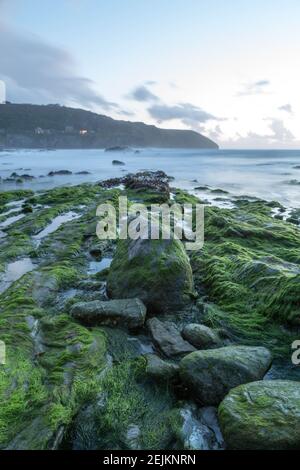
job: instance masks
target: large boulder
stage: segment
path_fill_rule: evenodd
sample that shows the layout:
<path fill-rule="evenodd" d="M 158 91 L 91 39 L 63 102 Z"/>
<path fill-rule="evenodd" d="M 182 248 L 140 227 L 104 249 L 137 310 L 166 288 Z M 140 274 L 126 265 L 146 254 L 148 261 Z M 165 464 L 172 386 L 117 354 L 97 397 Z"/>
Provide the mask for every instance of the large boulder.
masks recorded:
<path fill-rule="evenodd" d="M 264 376 L 271 364 L 272 360 L 271 354 L 268 349 L 261 347 L 233 346 L 230 346 L 217 349 L 198 351 L 189 354 L 180 361 L 180 376 L 184 386 L 189 390 L 193 397 L 204 405 L 218 405 L 230 390 L 241 384 L 258 380 Z"/>
<path fill-rule="evenodd" d="M 109 296 L 113 298 L 122 298 L 127 297 L 140 298 L 145 304 L 150 312 L 156 313 L 177 310 L 183 307 L 190 301 L 193 290 L 193 276 L 188 256 L 181 241 L 173 239 L 167 240 L 140 239 L 134 240 L 128 239 L 119 241 L 115 255 L 109 271 L 107 282 L 107 291 Z"/>
<path fill-rule="evenodd" d="M 126 299 L 106 301 L 101 301 L 97 300 L 88 302 L 82 302 L 74 304 L 71 308 L 71 315 L 80 322 L 86 325 L 97 325 L 122 326 L 130 329 L 134 329 L 143 326 L 146 316 L 146 307 L 139 299 L 135 298 L 136 299 Z"/>
<path fill-rule="evenodd" d="M 182 332 L 182 337 L 198 349 L 205 349 L 216 348 L 221 346 L 221 341 L 218 335 L 215 331 L 208 327 L 204 325 L 200 324 L 189 324 L 185 326 Z"/>
<path fill-rule="evenodd" d="M 219 420 L 227 446 L 232 449 L 249 449 L 284 450 L 300 448 L 300 382 L 277 380 L 279 381 L 259 381 L 242 385 L 230 391 L 219 407 Z"/>
<path fill-rule="evenodd" d="M 174 323 L 167 321 L 163 322 L 156 318 L 152 318 L 146 323 L 149 329 L 154 342 L 164 354 L 168 357 L 184 355 L 196 350 L 194 347 L 183 339 L 177 327 Z"/>

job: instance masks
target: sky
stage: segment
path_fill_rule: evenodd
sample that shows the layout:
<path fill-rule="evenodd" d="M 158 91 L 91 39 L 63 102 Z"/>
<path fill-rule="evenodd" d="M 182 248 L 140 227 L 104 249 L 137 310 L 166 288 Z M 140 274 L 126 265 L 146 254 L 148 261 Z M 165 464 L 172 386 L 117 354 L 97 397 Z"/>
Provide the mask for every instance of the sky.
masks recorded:
<path fill-rule="evenodd" d="M 40 104 L 57 103 L 87 109 L 119 119 L 139 121 L 165 128 L 193 129 L 217 141 L 222 148 L 300 148 L 300 0 L 59 0 L 0 0 L 0 79 L 5 83 L 7 100 L 14 102 L 28 102 Z"/>

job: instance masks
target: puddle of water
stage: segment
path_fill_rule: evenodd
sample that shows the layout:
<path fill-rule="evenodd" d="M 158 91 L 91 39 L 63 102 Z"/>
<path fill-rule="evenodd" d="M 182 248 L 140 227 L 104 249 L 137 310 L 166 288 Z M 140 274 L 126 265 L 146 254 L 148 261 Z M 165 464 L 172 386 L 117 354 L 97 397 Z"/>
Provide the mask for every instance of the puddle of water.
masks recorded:
<path fill-rule="evenodd" d="M 82 216 L 72 211 L 69 212 L 58 216 L 54 218 L 50 224 L 44 229 L 36 235 L 32 237 L 37 247 L 39 246 L 43 238 L 54 232 L 59 229 L 61 225 L 65 223 L 76 219 Z"/>
<path fill-rule="evenodd" d="M 3 218 L 7 216 L 12 213 L 20 211 L 20 207 L 15 207 L 13 208 L 12 208 L 5 212 L 1 213 L 0 214 L 0 218 Z"/>
<path fill-rule="evenodd" d="M 25 199 L 21 199 L 23 200 L 13 201 L 12 201 L 8 203 L 6 203 L 6 207 L 18 206 L 18 207 L 22 206 L 22 205 L 25 201 Z"/>
<path fill-rule="evenodd" d="M 4 221 L 0 223 L 0 228 L 5 228 L 9 226 L 15 222 L 25 217 L 25 214 L 18 214 L 20 215 L 13 216 L 8 218 Z"/>
<path fill-rule="evenodd" d="M 89 263 L 88 274 L 95 274 L 102 271 L 110 266 L 112 262 L 112 258 L 102 258 L 102 260 L 100 261 L 92 261 Z"/>
<path fill-rule="evenodd" d="M 12 283 L 20 279 L 24 275 L 29 272 L 33 270 L 35 267 L 30 258 L 25 258 L 8 264 L 4 273 L 0 277 L 0 293 L 2 293 L 9 288 Z"/>
<path fill-rule="evenodd" d="M 288 217 L 290 217 L 293 210 L 292 208 L 288 208 L 283 212 L 279 209 L 281 208 L 275 208 L 273 209 L 272 209 L 271 213 L 273 217 L 278 216 L 278 215 L 282 216 L 282 220 L 286 221 Z"/>

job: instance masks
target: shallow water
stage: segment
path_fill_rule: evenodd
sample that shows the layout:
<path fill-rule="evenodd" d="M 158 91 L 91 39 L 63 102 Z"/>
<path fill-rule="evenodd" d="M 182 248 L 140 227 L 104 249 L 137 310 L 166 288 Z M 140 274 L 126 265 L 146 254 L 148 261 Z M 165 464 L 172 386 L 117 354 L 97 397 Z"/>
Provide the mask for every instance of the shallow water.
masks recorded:
<path fill-rule="evenodd" d="M 53 219 L 51 223 L 40 232 L 32 237 L 37 247 L 38 246 L 39 246 L 42 240 L 43 239 L 50 234 L 54 232 L 60 228 L 60 226 L 67 222 L 74 220 L 80 217 L 80 215 L 72 211 L 69 212 L 58 216 Z"/>
<path fill-rule="evenodd" d="M 88 274 L 92 275 L 102 271 L 110 266 L 112 262 L 112 258 L 102 258 L 101 261 L 92 261 L 89 263 Z"/>
<path fill-rule="evenodd" d="M 290 180 L 300 181 L 300 170 L 294 167 L 300 164 L 300 150 L 196 150 L 174 149 L 142 149 L 138 155 L 133 152 L 107 152 L 94 150 L 58 150 L 54 151 L 22 150 L 7 153 L 3 151 L 0 157 L 0 176 L 7 179 L 14 170 L 18 172 L 19 168 L 31 168 L 26 173 L 36 176 L 36 180 L 24 182 L 22 185 L 14 183 L 0 183 L 0 189 L 30 188 L 36 190 L 51 188 L 57 186 L 79 184 L 83 182 L 92 182 L 122 175 L 126 172 L 133 172 L 145 169 L 151 170 L 160 169 L 164 171 L 175 178 L 174 186 L 191 189 L 198 185 L 209 185 L 214 188 L 222 188 L 235 195 L 246 195 L 254 196 L 269 200 L 276 200 L 289 207 L 300 207 L 300 185 L 290 184 Z M 71 170 L 74 174 L 61 176 L 47 176 L 49 172 L 54 170 Z M 114 158 L 123 161 L 125 166 L 111 165 Z M 89 175 L 75 175 L 81 171 L 90 171 Z"/>
<path fill-rule="evenodd" d="M 8 218 L 2 222 L 0 224 L 0 229 L 5 228 L 20 220 L 25 217 L 25 214 L 17 214 L 19 215 L 12 216 Z"/>
<path fill-rule="evenodd" d="M 12 262 L 7 265 L 5 271 L 0 276 L 0 293 L 2 293 L 9 288 L 12 283 L 20 279 L 24 275 L 29 272 L 33 270 L 35 267 L 30 258 L 23 258 L 23 259 Z"/>

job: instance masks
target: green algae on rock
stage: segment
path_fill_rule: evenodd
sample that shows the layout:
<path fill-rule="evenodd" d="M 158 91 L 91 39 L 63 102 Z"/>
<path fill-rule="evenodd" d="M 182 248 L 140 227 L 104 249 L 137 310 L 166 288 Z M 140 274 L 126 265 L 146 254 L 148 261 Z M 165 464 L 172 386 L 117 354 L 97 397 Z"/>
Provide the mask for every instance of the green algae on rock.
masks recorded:
<path fill-rule="evenodd" d="M 194 352 L 184 357 L 180 363 L 180 377 L 183 384 L 189 390 L 192 397 L 197 400 L 203 405 L 218 405 L 229 391 L 240 384 L 258 380 L 264 376 L 271 364 L 272 359 L 269 351 L 263 347 L 229 346 L 223 348 L 199 351 Z"/>
<path fill-rule="evenodd" d="M 110 268 L 107 283 L 107 290 L 110 297 L 115 298 L 140 298 L 145 304 L 150 312 L 166 312 L 172 310 L 179 310 L 191 301 L 191 296 L 194 290 L 192 272 L 188 257 L 180 240 L 173 239 L 167 240 L 153 240 L 147 239 L 129 240 L 119 240 L 116 252 Z"/>
<path fill-rule="evenodd" d="M 242 385 L 230 391 L 219 407 L 219 416 L 221 428 L 227 445 L 230 449 L 284 450 L 299 449 L 300 445 L 300 382 L 276 380 L 277 381 L 259 381 Z"/>
<path fill-rule="evenodd" d="M 120 299 L 116 300 L 104 301 L 97 300 L 89 302 L 81 302 L 73 305 L 70 312 L 73 317 L 86 325 L 106 325 L 115 326 L 117 325 L 126 327 L 130 329 L 135 329 L 143 326 L 146 316 L 146 308 L 142 302 L 138 299 Z"/>

